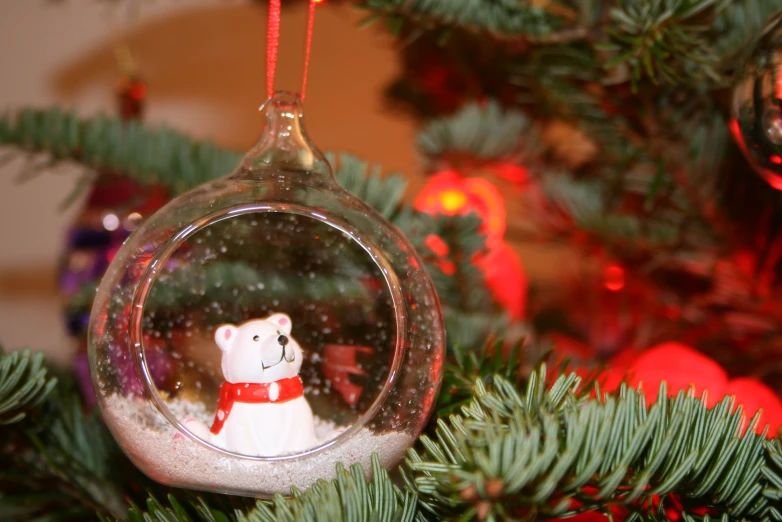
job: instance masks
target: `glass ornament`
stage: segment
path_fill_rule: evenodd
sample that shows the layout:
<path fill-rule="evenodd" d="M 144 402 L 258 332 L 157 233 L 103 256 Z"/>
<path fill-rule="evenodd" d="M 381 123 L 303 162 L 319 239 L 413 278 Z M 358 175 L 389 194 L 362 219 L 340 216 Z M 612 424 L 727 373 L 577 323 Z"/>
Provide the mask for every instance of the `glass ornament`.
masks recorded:
<path fill-rule="evenodd" d="M 758 37 L 736 70 L 732 99 L 732 113 L 731 130 L 737 143 L 754 170 L 760 175 L 775 189 L 782 190 L 782 11 L 772 18 L 764 30 Z"/>
<path fill-rule="evenodd" d="M 293 94 L 277 93 L 265 103 L 267 123 L 263 136 L 232 174 L 177 197 L 145 221 L 119 250 L 109 267 L 95 299 L 90 321 L 89 352 L 93 381 L 103 418 L 129 458 L 151 478 L 170 485 L 240 495 L 264 496 L 310 486 L 316 479 L 335 477 L 336 464 L 361 463 L 368 471 L 372 452 L 378 453 L 382 466 L 395 466 L 421 431 L 433 407 L 442 376 L 444 332 L 438 297 L 419 257 L 401 232 L 336 183 L 328 164 L 304 133 L 300 100 Z M 153 374 L 149 359 L 164 353 L 171 362 L 173 377 L 161 383 Z"/>

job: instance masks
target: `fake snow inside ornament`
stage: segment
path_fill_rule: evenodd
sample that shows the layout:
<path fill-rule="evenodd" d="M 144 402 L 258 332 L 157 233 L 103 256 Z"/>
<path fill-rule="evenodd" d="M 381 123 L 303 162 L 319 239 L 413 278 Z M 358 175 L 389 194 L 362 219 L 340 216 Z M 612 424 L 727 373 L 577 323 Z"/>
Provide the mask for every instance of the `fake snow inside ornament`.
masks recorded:
<path fill-rule="evenodd" d="M 740 148 L 755 171 L 759 174 L 775 189 L 782 190 L 782 11 L 772 18 L 742 61 L 735 74 L 733 96 L 731 130 Z"/>
<path fill-rule="evenodd" d="M 303 131 L 300 100 L 294 94 L 276 93 L 265 105 L 267 124 L 263 137 L 232 174 L 179 196 L 145 221 L 120 249 L 108 269 L 94 302 L 89 333 L 91 372 L 103 418 L 125 452 L 140 469 L 154 479 L 169 485 L 243 495 L 264 496 L 310 486 L 318 479 L 335 477 L 337 463 L 360 463 L 369 471 L 372 453 L 378 453 L 382 466 L 394 466 L 405 454 L 430 415 L 441 379 L 444 339 L 441 311 L 433 286 L 419 258 L 404 236 L 365 204 L 338 186 L 324 157 L 310 143 Z M 164 385 L 154 379 L 149 364 L 153 348 L 156 357 L 167 357 L 173 373 Z"/>

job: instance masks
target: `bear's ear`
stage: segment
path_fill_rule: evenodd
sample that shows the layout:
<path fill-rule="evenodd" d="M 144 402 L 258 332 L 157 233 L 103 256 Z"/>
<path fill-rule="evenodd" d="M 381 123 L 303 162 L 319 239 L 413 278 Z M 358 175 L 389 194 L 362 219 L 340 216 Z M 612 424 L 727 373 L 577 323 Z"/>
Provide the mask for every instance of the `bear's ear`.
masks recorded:
<path fill-rule="evenodd" d="M 223 352 L 229 352 L 237 337 L 238 329 L 234 324 L 224 324 L 217 328 L 215 332 L 215 340 L 217 344 Z"/>
<path fill-rule="evenodd" d="M 274 324 L 278 327 L 281 332 L 287 335 L 291 333 L 292 327 L 292 322 L 289 316 L 285 314 L 281 313 L 270 315 L 266 320 Z"/>

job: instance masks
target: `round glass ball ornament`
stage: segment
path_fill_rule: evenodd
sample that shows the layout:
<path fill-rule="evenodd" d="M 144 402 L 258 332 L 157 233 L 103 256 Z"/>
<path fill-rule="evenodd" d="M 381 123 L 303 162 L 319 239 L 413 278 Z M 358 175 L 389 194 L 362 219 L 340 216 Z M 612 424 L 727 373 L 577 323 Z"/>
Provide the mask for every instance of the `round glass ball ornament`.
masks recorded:
<path fill-rule="evenodd" d="M 751 47 L 748 53 L 741 61 L 735 73 L 732 101 L 732 110 L 731 131 L 737 143 L 754 170 L 760 175 L 775 189 L 782 190 L 782 11 L 773 17 Z"/>
<path fill-rule="evenodd" d="M 261 497 L 307 487 L 318 479 L 335 477 L 336 464 L 360 463 L 370 470 L 371 453 L 378 453 L 382 466 L 394 466 L 417 437 L 431 412 L 441 380 L 444 351 L 444 330 L 438 297 L 420 258 L 399 230 L 337 184 L 325 159 L 307 138 L 303 128 L 301 102 L 295 94 L 277 93 L 265 103 L 267 123 L 263 136 L 232 174 L 179 196 L 145 221 L 119 250 L 102 281 L 91 314 L 89 344 L 92 377 L 103 418 L 129 458 L 152 479 L 174 486 Z M 168 356 L 174 376 L 162 387 L 148 365 L 152 354 Z"/>

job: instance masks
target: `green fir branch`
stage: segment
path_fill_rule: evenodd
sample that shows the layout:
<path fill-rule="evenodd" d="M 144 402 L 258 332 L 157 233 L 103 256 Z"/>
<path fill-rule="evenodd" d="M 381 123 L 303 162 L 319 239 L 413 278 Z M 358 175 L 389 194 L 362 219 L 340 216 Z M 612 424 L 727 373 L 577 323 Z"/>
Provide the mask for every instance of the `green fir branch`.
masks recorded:
<path fill-rule="evenodd" d="M 41 110 L 27 108 L 0 119 L 0 144 L 12 145 L 28 153 L 47 153 L 53 161 L 75 160 L 90 168 L 106 168 L 120 172 L 142 184 L 162 185 L 174 194 L 229 173 L 241 158 L 238 152 L 218 148 L 211 144 L 192 140 L 185 135 L 166 129 L 149 129 L 135 122 L 127 123 L 118 118 L 100 117 L 81 119 L 73 113 L 65 113 L 57 108 Z M 451 304 L 452 313 L 446 311 L 455 338 L 472 346 L 503 324 L 501 316 L 493 312 L 478 321 L 483 328 L 461 328 L 465 335 L 456 335 L 464 321 L 459 319 L 460 312 L 492 310 L 492 299 L 485 288 L 482 274 L 473 264 L 473 255 L 484 248 L 484 238 L 479 232 L 480 221 L 477 217 L 445 216 L 430 217 L 410 210 L 402 201 L 406 184 L 400 175 L 382 175 L 380 169 L 350 154 L 328 154 L 338 184 L 371 206 L 403 231 L 420 253 L 425 246 L 425 239 L 432 234 L 442 237 L 452 248 L 452 257 L 457 269 L 457 278 L 442 273 L 431 261 L 427 266 L 441 295 Z M 213 267 L 213 276 L 226 282 L 221 291 L 228 292 L 244 287 L 259 275 L 248 267 L 238 264 L 232 267 Z M 315 300 L 355 295 L 355 285 L 339 285 L 336 281 L 319 288 L 307 287 Z M 94 284 L 88 283 L 68 305 L 70 309 L 89 308 Z M 277 278 L 272 286 L 278 296 L 299 287 L 294 281 Z M 158 293 L 159 306 L 173 306 L 190 296 Z M 86 174 L 68 200 L 74 200 L 79 191 L 89 186 L 93 176 Z M 268 293 L 256 292 L 247 298 L 268 298 Z M 451 295 L 458 295 L 458 301 L 448 301 Z M 493 122 L 500 114 L 492 109 Z M 507 120 L 518 122 L 515 116 Z"/>
<path fill-rule="evenodd" d="M 525 113 L 512 109 L 503 109 L 497 101 L 490 100 L 485 103 L 468 103 L 456 113 L 448 117 L 431 121 L 422 129 L 417 138 L 417 147 L 430 169 L 442 168 L 444 163 L 457 167 L 455 159 L 461 158 L 470 161 L 521 161 L 522 156 L 537 145 L 535 135 L 530 131 L 531 121 Z"/>
<path fill-rule="evenodd" d="M 377 456 L 372 454 L 372 481 L 366 481 L 364 469 L 359 465 L 354 465 L 348 470 L 337 464 L 337 478 L 330 481 L 320 480 L 304 492 L 293 490 L 291 498 L 277 494 L 271 503 L 260 503 L 249 514 L 238 516 L 239 522 L 302 522 L 381 521 L 412 522 L 421 518 L 417 516 L 417 498 L 412 492 L 402 490 L 393 483 L 387 470 L 381 467 Z"/>
<path fill-rule="evenodd" d="M 366 292 L 361 283 L 353 278 L 336 276 L 321 278 L 314 282 L 294 274 L 282 275 L 274 271 L 259 270 L 248 264 L 240 261 L 221 261 L 202 265 L 186 265 L 161 277 L 150 293 L 146 306 L 151 310 L 181 310 L 184 302 L 188 308 L 196 308 L 214 301 L 231 304 L 238 307 L 246 306 L 250 307 L 273 300 L 285 301 L 294 295 L 298 301 L 327 302 L 347 301 L 364 297 Z M 79 292 L 76 297 L 82 300 L 83 292 Z"/>
<path fill-rule="evenodd" d="M 449 216 L 439 215 L 434 217 L 434 234 L 444 240 L 449 249 L 446 257 L 453 262 L 455 270 L 453 275 L 445 274 L 441 269 L 433 270 L 432 276 L 442 301 L 463 311 L 476 312 L 487 310 L 491 302 L 491 297 L 485 283 L 484 275 L 475 263 L 475 257 L 486 253 L 485 238 L 480 231 L 482 222 L 476 214 Z"/>
<path fill-rule="evenodd" d="M 0 144 L 12 145 L 29 152 L 43 152 L 50 155 L 53 160 L 75 160 L 90 168 L 120 171 L 141 184 L 160 184 L 176 194 L 230 172 L 239 162 L 241 155 L 233 151 L 221 149 L 208 142 L 198 142 L 167 128 L 149 130 L 137 121 L 126 122 L 117 117 L 100 116 L 83 119 L 73 112 L 64 112 L 56 107 L 44 110 L 25 108 L 0 119 Z"/>
<path fill-rule="evenodd" d="M 6 354 L 0 346 L 0 425 L 7 425 L 21 421 L 33 410 L 40 406 L 56 385 L 57 379 L 49 375 L 44 363 L 43 353 L 32 354 L 29 350 L 11 352 Z"/>
<path fill-rule="evenodd" d="M 425 30 L 433 30 L 439 28 L 456 28 L 488 33 L 498 38 L 545 37 L 567 28 L 569 21 L 576 12 L 558 3 L 559 9 L 552 9 L 554 3 L 510 0 L 450 0 L 446 1 L 432 0 L 361 0 L 358 6 L 373 13 L 363 24 L 372 22 L 379 18 L 383 19 L 388 29 L 398 37 L 409 26 L 417 27 Z"/>
<path fill-rule="evenodd" d="M 0 118 L 0 145 L 14 146 L 28 153 L 43 153 L 51 156 L 43 167 L 52 167 L 57 161 L 74 160 L 91 169 L 103 169 L 120 172 L 141 184 L 163 186 L 175 195 L 230 173 L 241 160 L 242 154 L 237 151 L 220 148 L 209 142 L 196 141 L 181 133 L 165 128 L 149 128 L 136 121 L 125 122 L 121 118 L 102 116 L 82 118 L 73 112 L 64 112 L 57 107 L 47 109 L 24 108 Z M 382 176 L 378 166 L 372 166 L 350 154 L 328 154 L 337 182 L 389 219 L 400 207 L 405 185 L 404 179 L 398 175 Z M 92 176 L 86 174 L 68 199 L 73 200 L 88 186 Z"/>
<path fill-rule="evenodd" d="M 712 29 L 716 37 L 715 48 L 722 58 L 722 68 L 729 72 L 735 68 L 738 55 L 753 43 L 767 25 L 771 17 L 781 9 L 778 0 L 736 0 L 729 2 L 716 19 Z"/>
<path fill-rule="evenodd" d="M 691 392 L 669 397 L 663 385 L 655 403 L 648 409 L 642 392 L 622 386 L 617 394 L 590 394 L 580 389 L 580 378 L 574 374 L 548 376 L 545 365 L 524 377 L 516 346 L 510 361 L 503 358 L 499 343 L 476 355 L 458 351 L 450 358 L 444 394 L 453 391 L 454 398 L 440 398 L 441 411 L 429 435 L 422 436 L 403 467 L 404 487 L 396 486 L 374 456 L 371 482 L 360 467 L 338 468 L 336 479 L 318 481 L 313 487 L 249 506 L 240 499 L 202 494 L 199 498 L 167 488 L 168 506 L 150 497 L 144 510 L 133 505 L 125 516 L 120 492 L 128 487 L 127 460 L 118 452 L 98 419 L 85 413 L 73 387 L 59 385 L 45 404 L 46 413 L 36 423 L 25 419 L 3 433 L 0 514 L 4 520 L 66 520 L 87 520 L 91 509 L 104 520 L 127 520 L 133 522 L 235 521 L 239 522 L 377 520 L 422 521 L 428 519 L 493 520 L 529 517 L 552 518 L 592 509 L 608 514 L 617 506 L 626 508 L 630 519 L 653 519 L 667 507 L 682 506 L 684 520 L 706 521 L 699 508 L 707 508 L 710 519 L 775 522 L 782 519 L 778 505 L 782 494 L 782 441 L 756 434 L 758 415 L 746 425 L 743 415 L 730 397 L 710 409 Z M 475 382 L 468 396 L 466 382 Z M 19 441 L 32 441 L 24 450 Z"/>
<path fill-rule="evenodd" d="M 530 377 L 524 394 L 502 377 L 494 378 L 491 388 L 478 379 L 472 402 L 447 420 L 440 418 L 434 435 L 421 437 L 421 449 L 410 450 L 406 479 L 407 486 L 418 493 L 422 508 L 438 519 L 463 519 L 498 520 L 524 517 L 560 517 L 594 509 L 611 516 L 611 506 L 624 506 L 631 514 L 630 519 L 654 517 L 656 497 L 663 506 L 672 506 L 671 494 L 677 496 L 690 520 L 702 520 L 693 509 L 707 507 L 715 519 L 779 521 L 778 500 L 782 494 L 779 442 L 754 433 L 759 417 L 754 417 L 742 436 L 743 414 L 729 397 L 710 409 L 690 391 L 669 399 L 664 383 L 654 405 L 647 409 L 643 393 L 623 385 L 617 395 L 606 395 L 600 400 L 578 391 L 579 378 L 573 374 L 550 380 L 544 365 Z"/>
<path fill-rule="evenodd" d="M 383 176 L 379 165 L 371 165 L 350 154 L 344 153 L 339 154 L 327 153 L 327 158 L 333 169 L 337 182 L 346 190 L 363 201 L 387 219 L 392 220 L 399 213 L 403 203 L 403 198 L 407 183 L 403 175 L 395 174 Z"/>
<path fill-rule="evenodd" d="M 526 358 L 522 348 L 525 341 L 520 340 L 506 352 L 502 341 L 487 342 L 482 350 L 466 349 L 457 344 L 452 345 L 444 373 L 442 388 L 437 404 L 437 417 L 446 418 L 451 414 L 458 412 L 473 399 L 476 379 L 480 379 L 485 385 L 489 385 L 498 376 L 517 385 L 521 384 L 526 376 L 524 369 Z"/>
<path fill-rule="evenodd" d="M 610 12 L 613 25 L 609 32 L 611 43 L 602 48 L 615 52 L 616 56 L 605 65 L 609 68 L 624 63 L 630 65 L 633 82 L 637 83 L 644 77 L 655 83 L 666 83 L 673 84 L 705 78 L 720 80 L 715 67 L 719 58 L 707 34 L 709 27 L 703 23 L 703 13 L 708 10 L 721 11 L 728 3 L 717 0 L 679 0 L 665 1 L 621 0 Z"/>
<path fill-rule="evenodd" d="M 31 415 L 0 432 L 0 520 L 11 522 L 39 520 L 93 520 L 96 513 L 117 513 L 125 511 L 125 489 L 129 480 L 140 475 L 121 453 L 97 415 L 85 413 L 84 404 L 71 378 L 59 379 L 35 415 Z M 0 376 L 0 387 L 9 383 L 7 376 Z M 15 356 L 2 354 L 2 363 Z M 26 383 L 34 383 L 36 378 L 28 376 Z"/>

